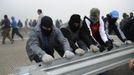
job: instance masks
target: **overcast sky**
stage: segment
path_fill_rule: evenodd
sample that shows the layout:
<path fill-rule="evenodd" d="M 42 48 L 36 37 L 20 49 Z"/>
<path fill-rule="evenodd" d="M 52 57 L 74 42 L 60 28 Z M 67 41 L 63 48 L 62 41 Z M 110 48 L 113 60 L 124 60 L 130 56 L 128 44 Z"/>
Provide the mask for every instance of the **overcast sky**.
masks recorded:
<path fill-rule="evenodd" d="M 7 14 L 9 17 L 14 16 L 18 19 L 16 20 L 21 19 L 24 23 L 24 21 L 26 18 L 33 19 L 37 19 L 38 15 L 37 14 L 37 9 L 39 8 L 43 10 L 44 15 L 46 15 L 51 16 L 53 20 L 54 20 L 58 18 L 63 20 L 63 22 L 65 22 L 69 19 L 72 14 L 76 13 L 81 15 L 83 19 L 83 16 L 89 16 L 89 12 L 91 8 L 99 8 L 101 12 L 101 15 L 104 15 L 108 13 L 113 10 L 118 10 L 120 13 L 120 18 L 122 18 L 121 15 L 124 12 L 130 13 L 128 12 L 134 12 L 134 0 L 0 0 L 0 19 L 2 19 L 4 14 Z"/>

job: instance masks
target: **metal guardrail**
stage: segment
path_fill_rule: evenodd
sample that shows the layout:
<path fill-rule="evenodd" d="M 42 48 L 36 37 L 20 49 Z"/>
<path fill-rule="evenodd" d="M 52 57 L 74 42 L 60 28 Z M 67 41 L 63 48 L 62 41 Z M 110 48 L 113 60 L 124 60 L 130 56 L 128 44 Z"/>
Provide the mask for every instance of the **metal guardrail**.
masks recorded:
<path fill-rule="evenodd" d="M 93 75 L 107 71 L 111 69 L 113 69 L 120 66 L 125 64 L 129 62 L 127 61 L 132 57 L 134 57 L 134 44 L 128 46 L 124 45 L 120 46 L 122 47 L 116 48 L 115 48 L 111 51 L 106 51 L 102 53 L 98 52 L 98 53 L 87 52 L 85 55 L 81 56 L 75 56 L 74 58 L 70 59 L 68 59 L 68 60 L 64 58 L 58 59 L 54 61 L 50 64 L 45 65 L 47 64 L 39 63 L 34 65 L 23 67 L 22 67 L 15 72 L 14 75 Z"/>

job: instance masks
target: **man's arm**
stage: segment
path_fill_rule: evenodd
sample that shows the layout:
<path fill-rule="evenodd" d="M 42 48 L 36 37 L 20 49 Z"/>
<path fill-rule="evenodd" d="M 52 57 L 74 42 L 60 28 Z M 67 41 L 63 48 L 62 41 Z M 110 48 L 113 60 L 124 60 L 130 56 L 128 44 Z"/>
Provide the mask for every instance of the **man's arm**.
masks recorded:
<path fill-rule="evenodd" d="M 71 49 L 68 41 L 63 35 L 61 31 L 59 30 L 61 29 L 55 28 L 56 36 L 56 37 L 58 40 L 62 45 L 65 51 L 66 50 L 70 50 Z"/>
<path fill-rule="evenodd" d="M 30 33 L 30 34 L 27 44 L 31 50 L 32 50 L 34 54 L 38 54 L 37 55 L 42 57 L 45 53 L 40 47 L 39 36 L 37 35 L 37 31 L 36 33 L 33 29 Z"/>
<path fill-rule="evenodd" d="M 102 19 L 100 18 L 99 22 L 100 20 L 100 28 L 99 29 L 100 35 L 103 41 L 106 43 L 107 40 L 108 42 L 108 36 L 107 38 L 106 32 L 104 28 L 104 23 Z"/>
<path fill-rule="evenodd" d="M 66 29 L 65 28 L 61 28 L 61 32 L 63 33 L 64 37 L 66 37 L 68 40 L 71 47 L 71 48 L 75 49 L 74 50 L 78 48 L 75 44 L 71 38 L 70 32 Z"/>
<path fill-rule="evenodd" d="M 120 29 L 117 24 L 115 24 L 113 29 L 115 32 L 115 33 L 122 42 L 125 42 L 126 40 L 126 36 L 125 38 L 124 34 Z"/>
<path fill-rule="evenodd" d="M 79 35 L 81 36 L 79 36 L 81 40 L 82 40 L 89 46 L 92 44 L 96 45 L 97 43 L 92 35 L 92 32 L 89 30 L 91 30 L 89 26 L 88 28 L 88 24 L 90 24 L 90 21 L 89 23 L 88 19 L 84 18 L 81 29 L 80 30 L 80 31 Z M 87 19 L 87 23 L 86 22 Z"/>

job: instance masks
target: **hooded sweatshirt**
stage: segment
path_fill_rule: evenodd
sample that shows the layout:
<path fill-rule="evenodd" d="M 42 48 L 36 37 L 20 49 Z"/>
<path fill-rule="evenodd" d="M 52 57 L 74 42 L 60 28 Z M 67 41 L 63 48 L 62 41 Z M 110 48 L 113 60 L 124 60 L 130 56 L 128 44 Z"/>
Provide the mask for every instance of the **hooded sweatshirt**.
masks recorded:
<path fill-rule="evenodd" d="M 80 40 L 79 37 L 79 32 L 82 25 L 81 24 L 81 19 L 79 15 L 77 14 L 75 14 L 71 16 L 69 22 L 68 22 L 62 25 L 64 26 L 61 27 L 61 31 L 63 34 L 68 40 L 70 44 L 71 48 L 73 48 L 73 50 L 77 49 L 78 47 L 75 43 L 79 41 Z M 79 23 L 79 25 L 78 26 L 74 26 L 74 23 Z"/>
<path fill-rule="evenodd" d="M 10 20 L 7 18 L 9 17 L 5 18 L 4 19 L 1 24 L 2 26 L 3 24 L 3 29 L 6 28 L 10 28 Z"/>
<path fill-rule="evenodd" d="M 37 56 L 41 57 L 46 53 L 48 53 L 52 51 L 48 49 L 52 48 L 51 49 L 55 48 L 56 45 L 56 47 L 58 46 L 62 47 L 64 51 L 69 50 L 71 50 L 68 40 L 65 38 L 64 37 L 60 30 L 53 25 L 52 26 L 52 31 L 50 35 L 46 38 L 45 36 L 44 38 L 41 30 L 41 27 L 37 27 L 40 29 L 35 28 L 32 30 L 31 30 L 28 41 L 27 42 L 26 49 L 29 57 L 32 62 L 34 55 L 39 55 Z M 42 18 L 46 18 L 42 20 L 42 21 L 46 20 L 44 21 L 48 20 L 48 17 L 47 16 Z M 45 47 L 46 46 L 48 47 Z"/>
<path fill-rule="evenodd" d="M 15 19 L 15 17 L 11 17 L 12 20 L 11 25 L 13 29 L 16 28 L 17 28 L 17 23 Z"/>

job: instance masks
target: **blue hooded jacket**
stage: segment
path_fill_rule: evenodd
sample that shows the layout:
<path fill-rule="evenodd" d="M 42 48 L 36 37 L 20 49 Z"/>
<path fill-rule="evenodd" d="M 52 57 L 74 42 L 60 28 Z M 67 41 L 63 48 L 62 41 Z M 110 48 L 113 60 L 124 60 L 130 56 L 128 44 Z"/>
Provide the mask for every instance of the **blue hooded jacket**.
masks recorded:
<path fill-rule="evenodd" d="M 12 21 L 11 24 L 12 28 L 17 28 L 17 23 L 15 19 L 15 17 L 11 17 Z"/>

